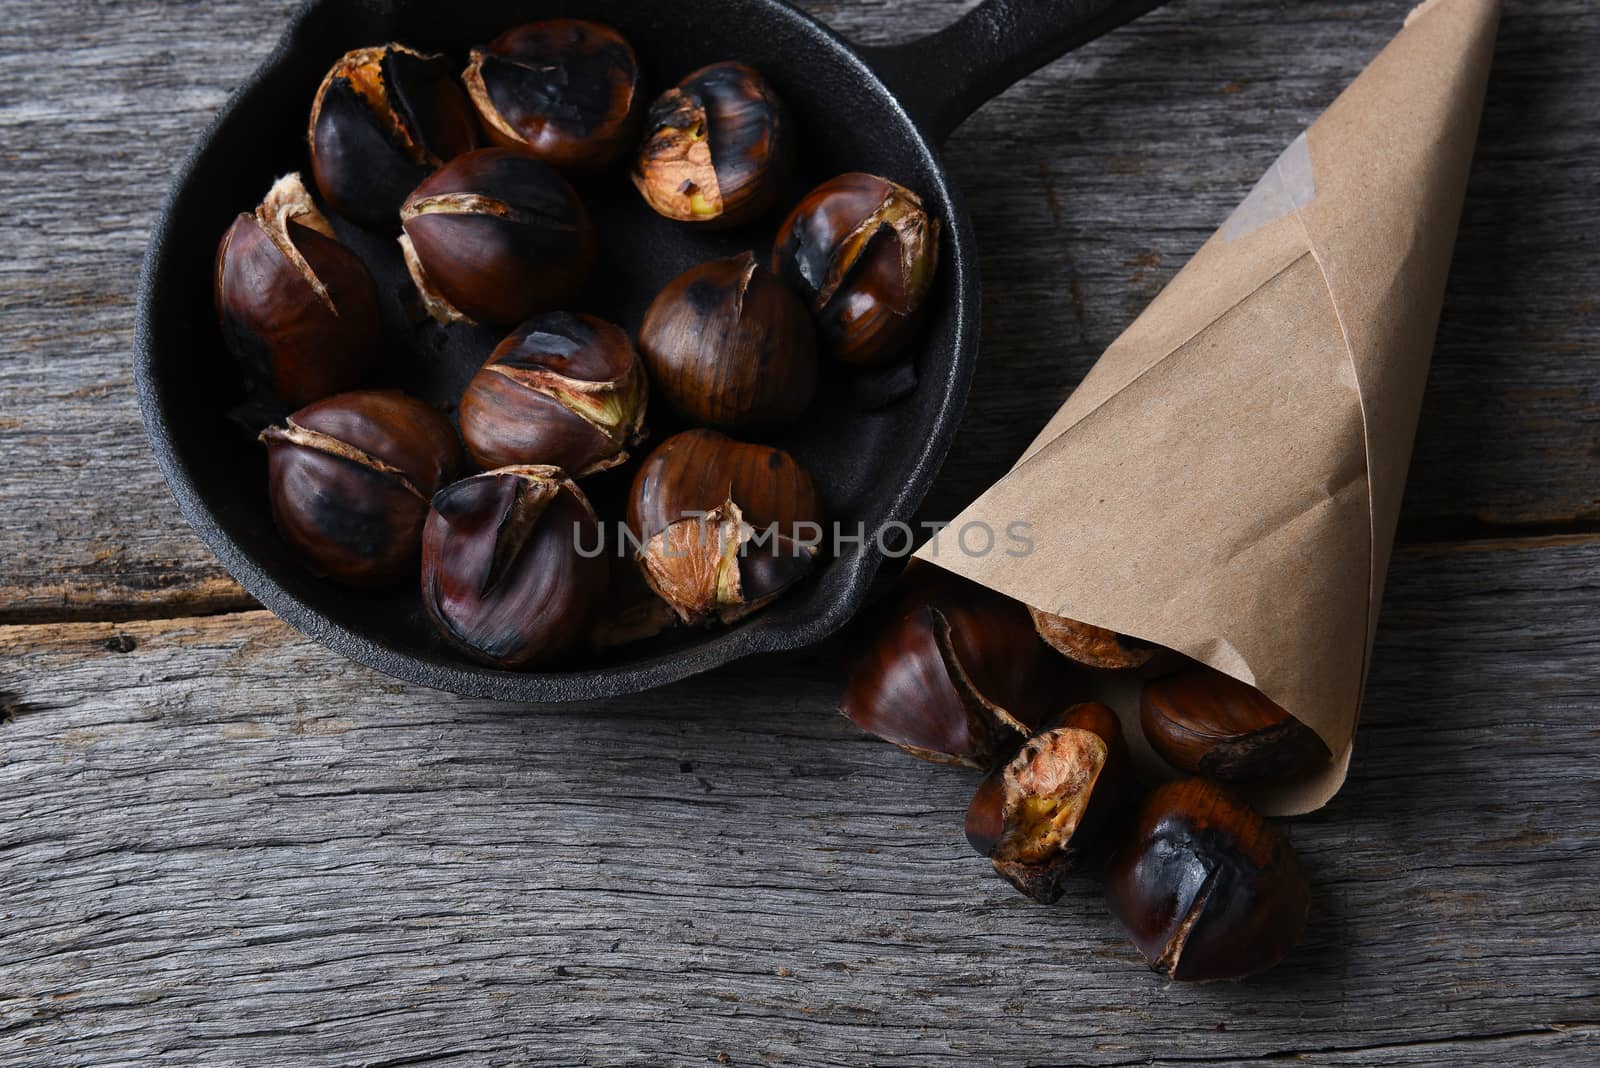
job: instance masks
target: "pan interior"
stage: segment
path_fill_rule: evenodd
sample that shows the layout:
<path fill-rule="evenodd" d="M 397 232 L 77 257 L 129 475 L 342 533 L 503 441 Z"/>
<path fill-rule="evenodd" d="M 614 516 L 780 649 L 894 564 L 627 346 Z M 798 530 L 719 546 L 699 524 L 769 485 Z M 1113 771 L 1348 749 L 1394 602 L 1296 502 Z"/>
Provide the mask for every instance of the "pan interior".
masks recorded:
<path fill-rule="evenodd" d="M 238 417 L 242 386 L 216 325 L 211 302 L 211 270 L 217 240 L 236 213 L 250 210 L 278 175 L 297 168 L 309 174 L 305 123 L 316 87 L 333 60 L 350 48 L 392 40 L 447 55 L 464 66 L 467 49 L 520 22 L 571 14 L 556 3 L 403 0 L 387 3 L 318 3 L 306 11 L 285 45 L 231 105 L 190 162 L 152 244 L 140 297 L 140 389 L 158 455 L 187 516 L 244 586 L 270 608 L 317 639 L 380 670 L 440 688 L 508 699 L 565 701 L 638 690 L 748 655 L 809 645 L 840 625 L 858 605 L 881 557 L 871 546 L 844 545 L 814 576 L 777 603 L 738 626 L 717 631 L 676 631 L 559 674 L 515 674 L 477 667 L 442 645 L 424 616 L 415 588 L 372 593 L 349 590 L 311 577 L 291 558 L 273 528 L 267 504 L 264 453 Z M 600 231 L 600 253 L 591 284 L 574 308 L 613 320 L 634 333 L 651 298 L 670 278 L 699 261 L 752 249 L 765 260 L 782 215 L 809 187 L 837 173 L 858 169 L 890 177 L 921 193 L 944 224 L 940 271 L 921 335 L 913 346 L 918 385 L 908 397 L 877 411 L 866 404 L 885 384 L 825 363 L 816 408 L 796 427 L 759 438 L 789 450 L 814 473 L 831 520 L 850 533 L 909 518 L 938 466 L 964 397 L 976 323 L 961 311 L 975 288 L 962 251 L 965 223 L 930 149 L 885 89 L 835 37 L 798 12 L 771 0 L 669 5 L 650 0 L 609 0 L 586 7 L 585 16 L 614 24 L 634 43 L 652 96 L 705 63 L 738 58 L 761 69 L 787 104 L 797 132 L 798 172 L 782 208 L 756 223 L 722 233 L 691 229 L 655 216 L 631 187 L 624 169 L 578 184 Z M 498 339 L 497 330 L 414 325 L 403 306 L 409 286 L 395 243 L 336 222 L 341 234 L 372 266 L 386 308 L 386 357 L 374 385 L 396 385 L 448 409 Z M 619 519 L 634 464 L 585 482 L 602 513 Z M 652 443 L 677 430 L 663 404 L 651 404 Z"/>

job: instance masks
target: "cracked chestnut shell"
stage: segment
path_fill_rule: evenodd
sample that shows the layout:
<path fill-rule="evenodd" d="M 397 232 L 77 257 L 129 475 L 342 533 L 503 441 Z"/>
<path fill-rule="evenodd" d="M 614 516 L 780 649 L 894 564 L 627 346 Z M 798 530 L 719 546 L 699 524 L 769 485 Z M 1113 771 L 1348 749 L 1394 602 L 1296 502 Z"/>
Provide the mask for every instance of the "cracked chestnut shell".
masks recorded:
<path fill-rule="evenodd" d="M 646 119 L 646 136 L 634 168 L 633 181 L 649 205 L 659 214 L 676 221 L 719 226 L 732 226 L 759 217 L 776 203 L 791 172 L 793 152 L 789 118 L 782 103 L 758 71 L 745 64 L 731 61 L 714 64 L 693 72 L 651 104 Z"/>
<path fill-rule="evenodd" d="M 268 449 L 268 479 L 273 518 L 282 535 L 312 573 L 355 586 L 383 586 L 414 576 L 430 497 L 465 466 L 454 428 L 444 416 L 423 402 L 393 390 L 369 390 L 336 395 L 294 412 L 281 427 L 270 427 L 259 436 Z"/>
<path fill-rule="evenodd" d="M 1063 655 L 1074 661 L 1090 667 L 1109 670 L 1123 670 L 1145 666 L 1158 651 L 1159 647 L 1130 636 L 1030 607 L 1030 614 L 1041 638 Z"/>
<path fill-rule="evenodd" d="M 863 729 L 920 758 L 937 763 L 966 765 L 986 771 L 1008 756 L 1065 704 L 1070 681 L 1064 663 L 1039 640 L 1023 605 L 933 565 L 913 565 L 859 631 L 865 646 L 851 667 L 841 705 L 841 712 Z"/>
<path fill-rule="evenodd" d="M 887 179 L 864 173 L 847 173 L 825 182 L 805 196 L 780 227 L 772 258 L 772 270 L 803 297 L 815 320 L 822 349 L 838 359 L 851 364 L 881 364 L 901 352 L 928 294 L 938 265 L 939 221 L 930 217 L 917 194 Z"/>
<path fill-rule="evenodd" d="M 629 448 L 642 438 L 648 391 L 644 368 L 624 330 L 588 314 L 553 313 L 532 318 L 513 331 L 496 349 L 468 385 L 459 403 L 461 434 L 474 461 L 482 468 L 537 464 L 561 467 L 576 479 L 626 462 Z"/>
<path fill-rule="evenodd" d="M 340 214 L 367 229 L 392 232 L 399 224 L 397 213 L 406 196 L 432 171 L 478 144 L 478 129 L 471 105 L 444 58 L 394 43 L 351 51 L 333 65 L 318 89 L 310 117 L 309 140 L 314 180 L 324 199 Z"/>
<path fill-rule="evenodd" d="M 1309 882 L 1286 836 L 1228 789 L 1197 778 L 1159 786 L 1142 805 L 1134 833 L 1112 858 L 1106 885 L 1108 905 L 1153 969 L 1173 979 L 1201 981 L 1239 979 L 1274 967 L 1299 940 L 1306 926 L 1310 897 Z"/>
<path fill-rule="evenodd" d="M 639 66 L 633 48 L 615 29 L 599 23 L 576 19 L 556 19 L 527 24 L 503 33 L 485 46 L 473 50 L 462 81 L 492 141 L 506 147 L 521 147 L 546 162 L 564 169 L 594 170 L 612 164 L 631 143 L 644 107 Z"/>
<path fill-rule="evenodd" d="M 704 263 L 685 271 L 666 286 L 648 308 L 637 340 L 652 379 L 672 406 L 696 422 L 727 428 L 790 422 L 807 410 L 816 391 L 817 365 L 814 329 L 802 304 L 749 251 L 733 257 Z"/>
<path fill-rule="evenodd" d="M 1332 757 L 1321 737 L 1255 688 L 1207 665 L 1194 664 L 1176 673 L 1145 682 L 1140 699 L 1140 721 L 1145 734 L 1158 755 L 1180 770 L 1230 783 L 1285 782 L 1303 778 L 1326 766 Z"/>
<path fill-rule="evenodd" d="M 312 201 L 298 173 L 280 179 L 253 213 L 239 215 L 220 241 L 215 263 L 214 302 L 224 339 L 253 386 L 270 391 L 295 408 L 356 386 L 376 361 L 382 337 L 376 287 L 361 258 L 338 241 L 331 226 Z"/>
<path fill-rule="evenodd" d="M 996 871 L 1023 894 L 1048 905 L 1061 897 L 1065 879 L 1085 852 L 1093 848 L 1133 795 L 1134 779 L 1131 762 L 1116 715 L 1101 703 L 1085 703 L 1071 707 L 1027 741 L 1011 760 L 993 770 L 981 783 L 970 804 L 965 821 L 966 838 L 980 855 L 990 858 Z"/>
<path fill-rule="evenodd" d="M 595 255 L 595 235 L 586 208 L 556 170 L 520 149 L 479 149 L 456 158 L 417 187 L 405 201 L 400 213 L 405 233 L 399 239 L 409 271 L 428 312 L 440 323 L 463 321 L 512 327 L 535 314 L 568 304 L 585 282 Z"/>
<path fill-rule="evenodd" d="M 598 518 L 581 490 L 556 467 L 530 465 L 501 468 L 462 480 L 435 494 L 423 534 L 422 597 L 427 613 L 447 640 L 477 660 L 506 669 L 548 664 L 584 645 L 607 600 L 609 562 L 600 549 Z"/>
<path fill-rule="evenodd" d="M 727 624 L 752 613 L 783 594 L 811 570 L 821 536 L 822 509 L 811 475 L 787 453 L 775 448 L 736 441 L 712 430 L 685 431 L 666 440 L 647 458 L 634 479 L 629 500 L 629 524 L 645 578 L 658 595 L 672 607 L 683 622 L 693 625 L 719 620 Z"/>

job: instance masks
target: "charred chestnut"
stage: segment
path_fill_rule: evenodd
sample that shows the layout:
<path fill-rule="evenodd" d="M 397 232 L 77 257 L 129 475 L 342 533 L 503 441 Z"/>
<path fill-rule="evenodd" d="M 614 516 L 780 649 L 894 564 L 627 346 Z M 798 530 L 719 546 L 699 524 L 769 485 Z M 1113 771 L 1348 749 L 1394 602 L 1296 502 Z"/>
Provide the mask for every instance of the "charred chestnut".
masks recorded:
<path fill-rule="evenodd" d="M 1311 774 L 1328 764 L 1332 754 L 1317 734 L 1252 686 L 1203 664 L 1194 664 L 1176 673 L 1146 682 L 1141 695 L 1140 718 L 1145 735 L 1160 756 L 1183 771 L 1233 783 L 1291 781 Z"/>
<path fill-rule="evenodd" d="M 252 385 L 269 390 L 296 408 L 357 385 L 374 362 L 383 338 L 375 284 L 360 258 L 338 241 L 330 224 L 311 200 L 298 173 L 279 179 L 253 214 L 241 214 L 221 239 L 215 263 L 214 302 L 226 344 L 241 364 Z"/>
<path fill-rule="evenodd" d="M 929 292 L 937 266 L 940 228 L 915 193 L 889 180 L 864 173 L 848 173 L 826 182 L 806 195 L 780 227 L 772 258 L 773 270 L 802 296 L 815 318 L 822 348 L 839 360 L 856 364 L 881 364 L 896 355 L 904 343 Z"/>
<path fill-rule="evenodd" d="M 436 493 L 423 535 L 422 596 L 426 609 L 442 634 L 454 645 L 484 663 L 509 668 L 546 664 L 584 644 L 607 598 L 608 560 L 599 550 L 600 533 L 595 513 L 581 490 L 555 467 L 518 465 L 476 475 Z"/>
<path fill-rule="evenodd" d="M 512 326 L 537 313 L 565 306 L 583 285 L 595 256 L 595 237 L 588 213 L 574 192 L 555 170 L 520 149 L 482 149 L 462 155 L 429 177 L 407 197 L 400 213 L 405 233 L 400 239 L 407 266 L 429 313 L 441 323 L 463 321 Z"/>
<path fill-rule="evenodd" d="M 469 383 L 460 401 L 459 420 L 463 439 L 475 462 L 484 469 L 533 464 L 559 466 L 577 478 L 626 462 L 627 448 L 641 440 L 648 390 L 643 367 L 626 333 L 615 325 L 585 314 L 554 313 L 527 320 L 502 342 Z"/>
<path fill-rule="evenodd" d="M 811 476 L 788 454 L 775 448 L 738 442 L 712 430 L 690 430 L 664 441 L 641 466 L 630 493 L 629 520 L 646 580 L 685 623 L 732 622 L 770 603 L 810 572 L 821 535 L 822 510 Z"/>
<path fill-rule="evenodd" d="M 394 43 L 349 52 L 331 67 L 317 92 L 311 114 L 309 136 L 314 181 L 322 195 L 341 215 L 368 229 L 392 232 L 399 225 L 398 210 L 410 191 L 437 167 L 478 145 L 478 131 L 471 105 L 443 56 L 427 55 Z"/>
<path fill-rule="evenodd" d="M 649 306 L 639 333 L 639 347 L 654 382 L 673 407 L 697 422 L 732 428 L 791 421 L 805 411 L 816 390 L 817 364 L 813 326 L 800 302 L 748 252 L 695 266 L 671 281 Z"/>
<path fill-rule="evenodd" d="M 1205 780 L 1193 779 L 1163 785 L 1153 792 L 1141 809 L 1134 834 L 1112 857 L 1107 883 L 1107 903 L 1153 969 L 1173 979 L 1202 981 L 1244 978 L 1274 966 L 1299 941 L 1307 920 L 1310 896 L 1309 882 L 1287 838 L 1233 793 Z"/>
<path fill-rule="evenodd" d="M 646 135 L 632 179 L 651 208 L 667 218 L 690 223 L 734 225 L 756 218 L 775 204 L 791 171 L 793 150 L 789 119 L 781 102 L 758 71 L 740 62 L 721 62 L 697 70 L 653 102 L 646 117 Z"/>
<path fill-rule="evenodd" d="M 1063 662 L 1038 639 L 1023 605 L 932 565 L 913 565 L 862 629 L 866 646 L 849 673 L 840 711 L 860 727 L 927 761 L 988 769 L 1005 758 L 1064 705 L 1069 681 Z"/>
<path fill-rule="evenodd" d="M 1065 877 L 1127 803 L 1134 785 L 1131 763 L 1116 715 L 1101 703 L 1075 705 L 1032 737 L 1010 761 L 992 771 L 980 785 L 970 805 L 965 822 L 966 836 L 977 853 L 991 859 L 996 871 L 1022 893 L 1046 905 L 1060 898 Z"/>
<path fill-rule="evenodd" d="M 1159 651 L 1158 647 L 1135 638 L 1061 616 L 1050 614 L 1030 607 L 1030 613 L 1041 638 L 1063 655 L 1076 662 L 1098 669 L 1121 670 L 1142 667 Z"/>
<path fill-rule="evenodd" d="M 496 144 L 524 149 L 554 166 L 571 169 L 597 169 L 612 163 L 631 142 L 644 102 L 637 58 L 630 44 L 612 27 L 577 19 L 555 19 L 528 24 L 505 32 L 483 47 L 474 50 L 462 80 L 487 132 Z"/>
<path fill-rule="evenodd" d="M 454 428 L 445 417 L 421 401 L 392 390 L 351 392 L 331 397 L 297 411 L 280 427 L 271 427 L 260 435 L 268 450 L 268 474 L 272 514 L 279 530 L 312 573 L 355 586 L 381 586 L 414 576 L 430 497 L 465 465 Z"/>

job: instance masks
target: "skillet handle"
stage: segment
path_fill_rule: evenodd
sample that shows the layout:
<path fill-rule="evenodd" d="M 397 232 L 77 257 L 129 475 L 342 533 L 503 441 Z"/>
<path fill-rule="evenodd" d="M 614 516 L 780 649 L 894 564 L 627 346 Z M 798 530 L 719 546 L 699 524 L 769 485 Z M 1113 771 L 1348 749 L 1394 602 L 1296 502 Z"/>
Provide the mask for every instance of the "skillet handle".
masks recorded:
<path fill-rule="evenodd" d="M 1161 5 L 1166 0 L 986 0 L 953 24 L 938 32 L 904 44 L 858 49 L 932 140 L 939 144 L 979 106 L 1047 63 Z"/>

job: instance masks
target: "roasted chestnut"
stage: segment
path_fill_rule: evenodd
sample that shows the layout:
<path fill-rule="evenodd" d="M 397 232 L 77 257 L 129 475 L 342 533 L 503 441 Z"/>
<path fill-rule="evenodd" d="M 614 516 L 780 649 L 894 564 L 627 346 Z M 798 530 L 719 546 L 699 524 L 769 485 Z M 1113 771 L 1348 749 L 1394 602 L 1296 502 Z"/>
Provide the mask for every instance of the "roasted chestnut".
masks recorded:
<path fill-rule="evenodd" d="M 861 173 L 848 173 L 827 181 L 804 197 L 780 227 L 772 258 L 773 271 L 801 295 L 815 317 L 821 347 L 836 358 L 851 364 L 879 364 L 895 356 L 903 345 L 928 294 L 937 267 L 940 224 L 929 216 L 917 194 L 887 179 Z"/>
<path fill-rule="evenodd" d="M 1254 687 L 1203 664 L 1193 664 L 1179 672 L 1146 682 L 1141 695 L 1140 716 L 1143 731 L 1157 753 L 1173 766 L 1187 772 L 1231 783 L 1284 782 L 1302 778 L 1326 766 L 1331 758 L 1330 750 L 1317 734 Z"/>
<path fill-rule="evenodd" d="M 771 447 L 742 443 L 710 430 L 690 430 L 667 439 L 647 458 L 634 479 L 629 502 L 629 526 L 639 546 L 638 557 L 648 583 L 685 623 L 733 622 L 771 602 L 810 572 L 821 536 L 822 509 L 810 474 L 787 453 Z"/>
<path fill-rule="evenodd" d="M 1132 637 L 1029 607 L 1029 611 L 1040 636 L 1050 645 L 1069 659 L 1093 668 L 1119 670 L 1143 667 L 1159 651 L 1159 647 Z"/>
<path fill-rule="evenodd" d="M 813 326 L 800 302 L 748 251 L 732 258 L 707 262 L 685 271 L 666 286 L 648 308 L 638 336 L 640 350 L 654 382 L 673 407 L 697 422 L 731 428 L 792 421 L 809 407 L 816 388 L 817 364 Z"/>
<path fill-rule="evenodd" d="M 267 447 L 270 500 L 276 526 L 310 571 L 355 586 L 385 585 L 415 576 L 424 521 L 428 514 L 429 498 L 464 467 L 465 461 L 453 427 L 442 414 L 420 401 L 392 389 L 344 393 L 293 412 L 282 427 L 271 427 L 259 435 Z"/>
<path fill-rule="evenodd" d="M 607 599 L 608 559 L 601 550 L 598 518 L 581 490 L 556 467 L 533 465 L 501 468 L 460 481 L 435 494 L 423 534 L 422 599 L 429 615 L 450 643 L 485 663 L 509 669 L 548 663 L 584 644 Z"/>
<path fill-rule="evenodd" d="M 432 170 L 478 145 L 478 130 L 471 105 L 443 56 L 427 55 L 393 43 L 349 52 L 334 64 L 319 87 L 311 112 L 309 139 L 314 180 L 324 199 L 343 216 L 368 229 L 391 232 L 399 226 L 398 211 L 405 198 Z"/>
<path fill-rule="evenodd" d="M 558 466 L 577 478 L 626 462 L 627 448 L 641 440 L 648 390 L 643 367 L 625 331 L 593 316 L 553 313 L 527 320 L 497 347 L 468 385 L 460 401 L 459 422 L 465 445 L 477 464 L 484 469 L 534 464 Z"/>
<path fill-rule="evenodd" d="M 1141 808 L 1134 833 L 1112 857 L 1106 887 L 1108 905 L 1153 969 L 1175 980 L 1237 980 L 1273 967 L 1299 940 L 1307 923 L 1310 895 L 1308 880 L 1286 836 L 1228 789 L 1194 778 L 1156 788 Z"/>
<path fill-rule="evenodd" d="M 850 671 L 840 711 L 860 727 L 927 761 L 988 769 L 1008 757 L 1029 736 L 1065 705 L 1070 680 L 1065 663 L 1039 640 L 1023 605 L 933 565 L 914 564 L 899 580 L 887 600 L 874 611 L 860 632 L 866 644 Z"/>
<path fill-rule="evenodd" d="M 616 30 L 602 24 L 576 19 L 556 19 L 526 24 L 501 34 L 486 46 L 473 50 L 462 80 L 490 138 L 501 146 L 522 148 L 556 167 L 575 169 L 595 169 L 610 165 L 631 142 L 644 105 L 638 61 L 631 46 Z"/>
<path fill-rule="evenodd" d="M 793 150 L 789 119 L 780 100 L 757 71 L 741 62 L 711 64 L 689 75 L 651 104 L 646 120 L 646 135 L 632 178 L 646 201 L 657 213 L 676 221 L 718 225 L 735 225 L 756 218 L 773 206 L 782 192 L 792 166 Z"/>
<path fill-rule="evenodd" d="M 1116 715 L 1101 703 L 1084 703 L 1069 708 L 1028 741 L 1010 761 L 993 770 L 980 785 L 968 809 L 965 826 L 968 841 L 980 855 L 991 858 L 995 870 L 1022 893 L 1046 905 L 1061 897 L 1065 877 L 1129 801 L 1134 787 L 1132 766 Z"/>
<path fill-rule="evenodd" d="M 554 169 L 520 149 L 482 149 L 462 155 L 429 177 L 407 197 L 400 213 L 405 232 L 400 241 L 407 265 L 428 312 L 441 323 L 463 321 L 513 326 L 534 314 L 566 305 L 583 285 L 595 256 L 595 238 L 589 215 L 575 193 Z"/>
<path fill-rule="evenodd" d="M 268 390 L 296 408 L 357 385 L 375 361 L 383 337 L 376 288 L 361 258 L 338 241 L 330 224 L 312 201 L 298 173 L 279 179 L 253 214 L 240 214 L 220 242 L 215 263 L 214 302 L 224 339 L 254 387 Z"/>

